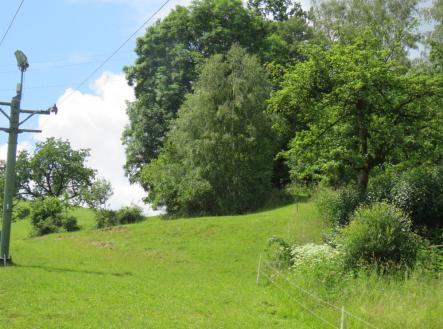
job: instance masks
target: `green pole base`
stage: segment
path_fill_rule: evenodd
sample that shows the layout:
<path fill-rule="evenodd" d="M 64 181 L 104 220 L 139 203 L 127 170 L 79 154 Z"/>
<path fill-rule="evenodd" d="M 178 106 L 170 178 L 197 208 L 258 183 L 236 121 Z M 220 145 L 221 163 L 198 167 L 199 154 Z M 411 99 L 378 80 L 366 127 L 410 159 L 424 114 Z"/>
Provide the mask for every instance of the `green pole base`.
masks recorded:
<path fill-rule="evenodd" d="M 4 257 L 0 257 L 0 267 L 4 267 L 8 266 L 13 265 L 12 259 L 11 256 L 10 256 L 5 259 Z"/>

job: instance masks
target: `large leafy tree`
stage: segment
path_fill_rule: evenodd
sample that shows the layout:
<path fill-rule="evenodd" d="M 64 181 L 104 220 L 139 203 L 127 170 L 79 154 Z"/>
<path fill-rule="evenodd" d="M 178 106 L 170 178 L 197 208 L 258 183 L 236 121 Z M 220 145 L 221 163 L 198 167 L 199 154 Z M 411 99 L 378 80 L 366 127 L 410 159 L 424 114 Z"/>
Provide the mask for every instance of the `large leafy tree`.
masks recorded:
<path fill-rule="evenodd" d="M 210 56 L 219 53 L 226 53 L 235 42 L 259 57 L 262 62 L 274 62 L 285 64 L 298 55 L 297 44 L 310 37 L 306 16 L 297 5 L 292 8 L 283 19 L 289 18 L 283 22 L 270 21 L 259 12 L 246 8 L 240 0 L 196 0 L 188 7 L 177 7 L 165 18 L 148 29 L 145 35 L 138 39 L 136 51 L 138 58 L 134 64 L 125 68 L 129 83 L 135 86 L 136 101 L 128 105 L 129 124 L 124 131 L 122 139 L 126 149 L 126 173 L 132 181 L 137 181 L 140 170 L 143 166 L 157 157 L 164 144 L 165 137 L 184 100 L 184 96 L 192 90 L 199 73 L 199 66 Z M 260 6 L 270 7 L 264 3 L 273 1 L 261 1 Z"/>
<path fill-rule="evenodd" d="M 92 185 L 95 175 L 95 171 L 86 166 L 86 160 L 89 155 L 89 150 L 83 149 L 77 150 L 73 149 L 68 141 L 52 138 L 50 138 L 45 141 L 36 144 L 34 155 L 26 151 L 19 153 L 17 160 L 17 188 L 19 196 L 35 199 L 46 197 L 51 197 L 64 198 L 73 203 L 79 203 L 83 201 L 83 191 Z"/>
<path fill-rule="evenodd" d="M 144 168 L 141 175 L 143 183 L 149 192 L 148 201 L 157 206 L 165 206 L 170 214 L 220 214 L 244 212 L 262 204 L 270 187 L 272 170 L 273 145 L 270 124 L 265 112 L 265 102 L 271 89 L 266 74 L 256 57 L 248 55 L 246 51 L 238 46 L 234 46 L 226 56 L 216 55 L 210 58 L 202 68 L 201 74 L 193 93 L 188 95 L 168 136 L 166 145 L 159 157 Z"/>
<path fill-rule="evenodd" d="M 401 60 L 389 56 L 390 49 L 379 49 L 380 41 L 369 32 L 349 44 L 334 43 L 331 48 L 314 47 L 309 53 L 309 60 L 296 66 L 288 72 L 283 83 L 283 88 L 272 97 L 270 110 L 277 114 L 292 119 L 295 135 L 286 154 L 293 178 L 297 180 L 310 181 L 317 181 L 324 178 L 345 180 L 354 177 L 362 189 L 366 189 L 371 170 L 388 162 L 408 160 L 418 155 L 421 161 L 426 161 L 425 154 L 435 158 L 434 150 L 441 144 L 442 94 L 442 76 L 433 75 L 425 70 L 414 69 L 403 64 Z M 281 124 L 281 130 L 289 129 L 287 125 Z"/>
<path fill-rule="evenodd" d="M 179 6 L 164 19 L 148 29 L 145 35 L 138 39 L 136 50 L 138 57 L 134 65 L 125 68 L 129 83 L 135 85 L 135 92 L 137 100 L 129 105 L 127 110 L 130 122 L 123 134 L 123 142 L 126 147 L 127 162 L 125 168 L 129 177 L 135 179 L 141 167 L 156 157 L 161 149 L 171 121 L 175 118 L 186 93 L 190 92 L 198 75 L 197 66 L 203 59 L 216 53 L 225 52 L 236 42 L 246 47 L 253 52 L 257 52 L 261 48 L 266 30 L 263 19 L 259 16 L 254 15 L 245 9 L 240 0 L 202 0 L 193 2 L 189 8 Z"/>
<path fill-rule="evenodd" d="M 370 27 L 373 35 L 377 38 L 379 48 L 389 50 L 385 56 L 394 57 L 407 61 L 407 54 L 408 48 L 414 48 L 420 36 L 418 28 L 419 20 L 419 6 L 424 0 L 314 0 L 314 21 L 315 29 L 320 32 L 331 42 L 338 41 L 344 43 L 352 43 L 354 38 Z"/>

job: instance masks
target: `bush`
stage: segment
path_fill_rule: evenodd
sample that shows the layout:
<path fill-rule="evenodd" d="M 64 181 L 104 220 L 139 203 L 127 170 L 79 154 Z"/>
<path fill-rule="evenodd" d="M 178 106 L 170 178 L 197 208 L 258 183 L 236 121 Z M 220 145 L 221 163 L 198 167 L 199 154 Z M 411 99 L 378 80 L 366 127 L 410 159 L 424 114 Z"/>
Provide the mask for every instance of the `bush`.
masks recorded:
<path fill-rule="evenodd" d="M 267 252 L 267 256 L 269 259 L 270 265 L 276 268 L 282 269 L 286 269 L 292 266 L 292 261 L 291 248 L 290 244 L 286 242 L 283 238 L 274 236 L 268 240 L 268 245 Z"/>
<path fill-rule="evenodd" d="M 317 287 L 321 286 L 324 291 L 329 293 L 340 287 L 340 285 L 345 278 L 346 274 L 344 270 L 343 255 L 340 249 L 334 248 L 329 245 L 325 244 L 318 245 L 318 244 L 309 243 L 301 246 L 295 245 L 291 247 L 292 265 L 292 269 L 304 277 Z"/>
<path fill-rule="evenodd" d="M 31 213 L 31 223 L 34 229 L 35 235 L 41 235 L 58 232 L 67 231 L 73 231 L 78 229 L 76 218 L 67 214 L 67 205 L 55 197 L 48 197 L 34 202 L 33 201 Z"/>
<path fill-rule="evenodd" d="M 117 211 L 109 210 L 104 210 L 104 209 L 96 211 L 96 222 L 97 228 L 102 228 L 120 225 L 126 224 L 130 224 L 142 221 L 144 218 L 141 207 L 135 206 L 127 206 L 129 207 L 124 207 Z"/>
<path fill-rule="evenodd" d="M 130 224 L 142 221 L 144 218 L 141 207 L 135 205 L 131 205 L 133 206 L 124 207 L 117 211 L 116 215 L 117 217 L 117 221 L 121 224 Z"/>
<path fill-rule="evenodd" d="M 405 211 L 411 217 L 412 221 L 415 226 L 425 226 L 429 228 L 434 228 L 443 226 L 443 169 L 431 167 L 424 167 L 411 170 L 402 174 L 399 181 L 392 189 L 392 202 L 397 206 Z"/>
<path fill-rule="evenodd" d="M 12 217 L 13 215 L 13 220 L 22 220 L 26 218 L 30 215 L 31 212 L 30 207 L 24 204 L 20 203 L 13 207 L 13 212 Z"/>
<path fill-rule="evenodd" d="M 347 224 L 357 208 L 366 200 L 364 193 L 355 185 L 350 185 L 335 191 L 327 189 L 320 190 L 318 194 L 317 193 L 316 204 L 321 217 L 325 220 L 333 224 L 334 227 L 339 227 Z"/>
<path fill-rule="evenodd" d="M 117 219 L 116 211 L 110 210 L 101 209 L 96 211 L 96 224 L 97 228 L 102 228 L 119 225 L 119 223 Z"/>
<path fill-rule="evenodd" d="M 355 269 L 361 266 L 372 266 L 382 271 L 396 269 L 404 269 L 414 267 L 419 247 L 419 238 L 411 230 L 411 222 L 409 218 L 403 211 L 392 205 L 383 202 L 359 208 L 349 226 L 343 229 L 337 239 L 338 244 L 343 248 L 345 266 L 349 269 Z"/>

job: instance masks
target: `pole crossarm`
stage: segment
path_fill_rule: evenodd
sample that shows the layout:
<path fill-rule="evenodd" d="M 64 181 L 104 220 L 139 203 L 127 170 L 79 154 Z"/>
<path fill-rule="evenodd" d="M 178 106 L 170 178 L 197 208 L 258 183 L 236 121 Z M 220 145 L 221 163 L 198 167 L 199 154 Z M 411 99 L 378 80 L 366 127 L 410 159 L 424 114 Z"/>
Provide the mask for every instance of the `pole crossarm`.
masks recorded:
<path fill-rule="evenodd" d="M 32 133 L 41 133 L 42 131 L 43 130 L 29 129 L 18 129 L 18 133 L 25 133 L 23 132 Z"/>
<path fill-rule="evenodd" d="M 30 110 L 20 109 L 20 113 L 24 113 L 33 114 L 31 115 L 37 114 L 50 115 L 51 111 L 51 109 L 43 110 Z"/>
<path fill-rule="evenodd" d="M 0 105 L 7 106 L 9 106 L 10 108 L 11 104 L 10 102 L 4 102 L 0 101 Z"/>

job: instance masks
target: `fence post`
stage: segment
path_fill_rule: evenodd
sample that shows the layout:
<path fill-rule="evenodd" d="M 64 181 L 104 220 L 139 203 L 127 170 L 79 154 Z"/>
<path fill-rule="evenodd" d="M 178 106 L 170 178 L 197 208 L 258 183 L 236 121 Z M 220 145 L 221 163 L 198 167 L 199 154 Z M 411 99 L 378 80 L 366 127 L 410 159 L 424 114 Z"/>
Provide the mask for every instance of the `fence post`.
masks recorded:
<path fill-rule="evenodd" d="M 341 322 L 340 329 L 344 329 L 345 327 L 344 321 L 345 317 L 345 311 L 344 306 L 342 306 L 341 311 Z"/>
<path fill-rule="evenodd" d="M 262 256 L 260 253 L 259 260 L 257 270 L 257 274 L 256 281 L 257 285 L 259 282 L 260 274 L 261 260 Z"/>

